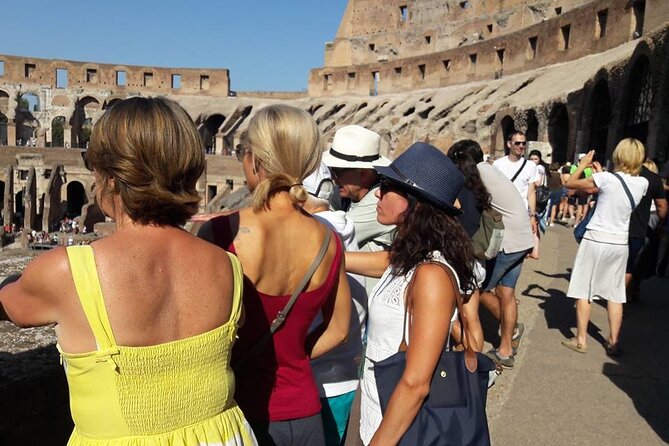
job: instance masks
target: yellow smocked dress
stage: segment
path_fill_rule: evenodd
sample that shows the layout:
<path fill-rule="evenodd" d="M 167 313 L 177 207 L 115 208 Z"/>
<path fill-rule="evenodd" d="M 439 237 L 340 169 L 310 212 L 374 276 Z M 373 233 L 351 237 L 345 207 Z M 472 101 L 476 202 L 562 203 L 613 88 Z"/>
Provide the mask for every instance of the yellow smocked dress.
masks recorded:
<path fill-rule="evenodd" d="M 98 350 L 90 353 L 68 354 L 59 349 L 69 385 L 71 411 L 75 427 L 67 445 L 106 446 L 255 445 L 256 441 L 251 429 L 233 398 L 235 383 L 233 372 L 229 366 L 230 355 L 237 331 L 240 312 L 243 275 L 239 261 L 230 253 L 234 274 L 234 296 L 230 320 L 222 326 L 200 335 L 159 345 L 143 347 L 126 347 L 117 345 L 108 318 L 95 265 L 93 251 L 90 246 L 67 247 L 68 255 L 78 296 L 96 340 Z"/>

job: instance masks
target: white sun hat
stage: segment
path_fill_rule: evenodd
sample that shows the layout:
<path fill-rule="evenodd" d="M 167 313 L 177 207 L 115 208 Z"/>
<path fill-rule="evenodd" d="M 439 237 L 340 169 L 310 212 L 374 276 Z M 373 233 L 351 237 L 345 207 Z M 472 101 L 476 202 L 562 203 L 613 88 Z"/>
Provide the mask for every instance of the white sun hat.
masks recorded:
<path fill-rule="evenodd" d="M 329 168 L 350 168 L 373 169 L 373 166 L 389 166 L 390 160 L 380 155 L 380 136 L 376 133 L 361 126 L 357 125 L 349 125 L 343 127 L 336 131 L 333 141 L 331 149 L 323 154 L 323 161 Z"/>

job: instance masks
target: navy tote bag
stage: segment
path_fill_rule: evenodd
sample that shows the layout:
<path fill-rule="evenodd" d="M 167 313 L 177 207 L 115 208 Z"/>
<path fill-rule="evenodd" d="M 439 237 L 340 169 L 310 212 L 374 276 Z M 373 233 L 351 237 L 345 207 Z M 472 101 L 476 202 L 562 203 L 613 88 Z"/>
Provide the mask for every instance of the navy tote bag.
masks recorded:
<path fill-rule="evenodd" d="M 481 353 L 476 353 L 471 349 L 471 345 L 468 341 L 466 351 L 443 351 L 433 374 L 428 395 L 412 423 L 397 445 L 404 446 L 460 446 L 465 445 L 486 446 L 490 445 L 489 433 L 485 409 L 487 395 L 489 372 L 495 369 L 493 361 Z M 404 371 L 406 363 L 406 351 L 399 352 L 373 365 L 382 414 L 386 411 L 391 396 Z M 407 313 L 410 306 L 413 279 L 407 297 Z M 451 280 L 452 284 L 456 283 L 450 271 L 444 267 Z M 465 320 L 460 318 L 466 337 L 467 329 Z M 459 309 L 460 307 L 459 291 L 455 289 Z M 400 349 L 407 344 L 404 337 Z"/>

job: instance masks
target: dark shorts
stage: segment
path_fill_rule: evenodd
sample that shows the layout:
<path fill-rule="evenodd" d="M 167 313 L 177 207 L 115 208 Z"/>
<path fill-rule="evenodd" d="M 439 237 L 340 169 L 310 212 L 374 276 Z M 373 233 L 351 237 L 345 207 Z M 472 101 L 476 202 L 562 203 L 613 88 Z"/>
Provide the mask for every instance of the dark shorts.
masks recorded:
<path fill-rule="evenodd" d="M 630 237 L 628 240 L 629 253 L 626 268 L 626 273 L 630 275 L 633 271 L 641 250 L 645 244 L 645 238 L 634 238 Z"/>
<path fill-rule="evenodd" d="M 554 205 L 559 204 L 559 203 L 561 199 L 564 195 L 562 190 L 558 190 L 554 190 L 550 192 L 550 200 Z"/>
<path fill-rule="evenodd" d="M 495 258 L 486 262 L 486 268 L 487 276 L 482 288 L 486 291 L 492 291 L 496 286 L 500 285 L 511 288 L 515 288 L 516 284 L 521 272 L 523 261 L 530 250 L 525 250 L 520 252 L 510 253 L 500 252 Z"/>
<path fill-rule="evenodd" d="M 576 205 L 577 203 L 577 196 L 575 195 L 571 195 L 573 196 L 568 196 L 568 204 L 571 205 Z"/>
<path fill-rule="evenodd" d="M 325 445 L 325 440 L 321 415 L 320 413 L 310 417 L 284 421 L 266 422 L 257 422 L 249 421 L 256 437 L 259 445 L 274 445 L 278 446 L 301 445 Z"/>
<path fill-rule="evenodd" d="M 588 202 L 589 195 L 585 194 L 581 195 L 580 193 L 578 196 L 577 194 L 577 204 L 580 205 L 586 205 Z"/>

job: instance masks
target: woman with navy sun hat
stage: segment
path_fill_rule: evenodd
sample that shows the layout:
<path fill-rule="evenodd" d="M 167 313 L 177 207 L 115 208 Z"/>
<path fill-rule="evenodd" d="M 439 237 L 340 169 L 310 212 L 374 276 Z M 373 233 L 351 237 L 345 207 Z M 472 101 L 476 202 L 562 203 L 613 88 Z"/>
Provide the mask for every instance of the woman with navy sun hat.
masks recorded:
<path fill-rule="evenodd" d="M 378 221 L 383 224 L 396 224 L 397 230 L 386 263 L 379 261 L 377 253 L 347 253 L 347 271 L 381 278 L 369 299 L 367 343 L 363 370 L 360 430 L 361 438 L 365 444 L 381 445 L 396 444 L 410 427 L 429 391 L 431 379 L 441 353 L 447 345 L 450 327 L 456 311 L 456 288 L 465 293 L 474 288 L 474 256 L 469 238 L 457 218 L 461 211 L 454 205 L 465 180 L 459 170 L 445 154 L 429 144 L 418 142 L 410 147 L 389 166 L 374 166 L 382 177 L 377 208 Z M 374 364 L 396 354 L 404 337 L 407 345 L 406 367 L 403 375 L 393 393 L 385 413 L 381 411 L 374 372 Z M 406 302 L 411 301 L 410 324 L 403 337 Z M 411 295 L 405 295 L 412 278 Z M 444 264 L 451 274 L 442 266 L 434 263 Z M 384 272 L 382 266 L 390 263 Z"/>

